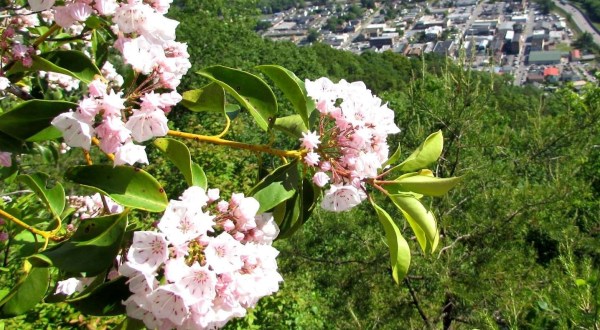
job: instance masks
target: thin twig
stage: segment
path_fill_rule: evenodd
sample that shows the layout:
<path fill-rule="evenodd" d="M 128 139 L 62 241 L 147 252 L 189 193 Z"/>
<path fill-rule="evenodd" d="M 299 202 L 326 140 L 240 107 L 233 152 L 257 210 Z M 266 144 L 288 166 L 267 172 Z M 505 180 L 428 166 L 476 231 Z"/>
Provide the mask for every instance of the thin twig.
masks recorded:
<path fill-rule="evenodd" d="M 410 280 L 407 278 L 404 279 L 405 284 L 409 290 L 409 292 L 412 298 L 414 304 L 421 317 L 425 323 L 427 327 L 427 328 L 431 329 L 433 327 L 432 326 L 428 318 L 425 314 L 423 310 L 420 305 L 416 295 L 413 289 L 410 284 Z"/>
<path fill-rule="evenodd" d="M 448 250 L 454 247 L 458 242 L 459 241 L 463 239 L 469 238 L 472 236 L 469 234 L 465 234 L 467 235 L 462 235 L 456 238 L 453 243 L 443 248 L 439 251 L 438 258 L 439 259 L 444 251 Z"/>

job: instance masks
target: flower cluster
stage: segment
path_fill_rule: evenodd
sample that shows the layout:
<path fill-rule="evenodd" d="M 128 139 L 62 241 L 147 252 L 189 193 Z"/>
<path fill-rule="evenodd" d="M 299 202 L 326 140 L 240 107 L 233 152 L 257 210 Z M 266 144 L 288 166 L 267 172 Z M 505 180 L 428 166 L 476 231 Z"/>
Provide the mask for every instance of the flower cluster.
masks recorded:
<path fill-rule="evenodd" d="M 129 64 L 136 73 L 138 83 L 137 87 L 124 93 L 123 79 L 109 62 L 102 69 L 103 77 L 99 77 L 91 82 L 88 87 L 88 94 L 78 103 L 78 109 L 58 115 L 51 123 L 62 131 L 64 140 L 69 146 L 90 149 L 93 138 L 97 138 L 102 152 L 115 154 L 115 165 L 141 163 L 148 163 L 145 147 L 134 143 L 146 141 L 154 137 L 166 135 L 168 130 L 166 114 L 181 100 L 181 96 L 174 90 L 179 84 L 182 77 L 191 66 L 186 44 L 175 42 L 175 29 L 179 22 L 164 17 L 168 9 L 171 1 L 138 1 L 118 2 L 114 0 L 78 0 L 66 1 L 63 5 L 52 8 L 54 1 L 35 1 L 31 5 L 41 10 L 53 8 L 55 23 L 64 28 L 72 28 L 79 25 L 93 15 L 105 16 L 111 19 L 114 24 L 111 28 L 117 37 L 113 47 L 120 52 L 124 63 Z"/>
<path fill-rule="evenodd" d="M 207 192 L 200 187 L 191 187 L 184 192 L 179 200 L 171 200 L 163 216 L 157 225 L 159 231 L 138 231 L 134 233 L 133 242 L 127 254 L 127 261 L 119 267 L 119 272 L 129 278 L 129 288 L 133 294 L 124 302 L 128 316 L 143 320 L 147 328 L 205 329 L 223 327 L 231 318 L 244 316 L 247 308 L 253 307 L 260 298 L 276 292 L 282 279 L 277 270 L 276 258 L 278 251 L 270 245 L 279 232 L 272 216 L 266 214 L 256 215 L 259 205 L 256 199 L 235 193 L 229 202 L 219 200 L 219 191 L 213 188 Z"/>
<path fill-rule="evenodd" d="M 315 81 L 306 81 L 305 85 L 309 96 L 316 100 L 320 118 L 318 132 L 305 132 L 301 138 L 302 146 L 308 151 L 303 160 L 306 164 L 317 169 L 312 181 L 317 185 L 323 187 L 330 185 L 323 198 L 322 207 L 332 211 L 345 211 L 361 203 L 366 197 L 364 184 L 366 179 L 376 178 L 379 170 L 388 158 L 389 148 L 386 136 L 400 131 L 394 122 L 394 112 L 368 89 L 363 82 L 349 83 L 343 80 L 336 84 L 326 78 L 321 78 Z"/>

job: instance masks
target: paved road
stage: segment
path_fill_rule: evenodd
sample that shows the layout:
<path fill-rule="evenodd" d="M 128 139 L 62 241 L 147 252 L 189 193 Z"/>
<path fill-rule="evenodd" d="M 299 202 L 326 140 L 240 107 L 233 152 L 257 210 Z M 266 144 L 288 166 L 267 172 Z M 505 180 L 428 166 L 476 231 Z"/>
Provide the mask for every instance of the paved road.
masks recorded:
<path fill-rule="evenodd" d="M 527 73 L 527 68 L 525 64 L 526 55 L 525 54 L 526 47 L 530 45 L 530 42 L 526 42 L 527 38 L 532 35 L 533 29 L 535 22 L 534 20 L 535 16 L 533 10 L 529 9 L 528 17 L 523 30 L 522 34 L 524 41 L 519 51 L 519 53 L 516 57 L 519 63 L 515 70 L 514 77 L 515 75 L 514 85 L 521 85 L 525 80 Z"/>
<path fill-rule="evenodd" d="M 564 10 L 572 16 L 573 20 L 578 27 L 583 31 L 588 32 L 593 36 L 594 42 L 600 45 L 600 36 L 592 27 L 577 8 L 568 4 L 563 5 L 559 1 L 553 0 L 556 6 Z"/>

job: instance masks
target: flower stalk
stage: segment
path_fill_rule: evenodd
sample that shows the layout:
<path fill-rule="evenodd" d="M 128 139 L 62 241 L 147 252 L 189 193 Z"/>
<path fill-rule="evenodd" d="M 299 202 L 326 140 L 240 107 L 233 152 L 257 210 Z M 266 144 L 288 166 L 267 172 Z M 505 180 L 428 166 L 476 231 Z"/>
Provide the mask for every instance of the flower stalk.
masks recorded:
<path fill-rule="evenodd" d="M 231 148 L 248 150 L 256 152 L 261 152 L 282 157 L 287 157 L 300 158 L 304 155 L 305 151 L 299 150 L 285 150 L 275 149 L 265 145 L 256 145 L 223 139 L 217 136 L 209 136 L 190 133 L 171 130 L 170 129 L 166 135 L 177 137 L 203 142 L 231 147 Z"/>
<path fill-rule="evenodd" d="M 31 226 L 19 219 L 8 213 L 2 209 L 0 209 L 0 215 L 1 217 L 10 221 L 24 228 L 34 234 L 42 236 L 45 240 L 44 249 L 45 249 L 47 245 L 49 240 L 58 241 L 61 239 L 57 237 L 54 234 L 55 231 L 45 231 L 37 229 Z"/>

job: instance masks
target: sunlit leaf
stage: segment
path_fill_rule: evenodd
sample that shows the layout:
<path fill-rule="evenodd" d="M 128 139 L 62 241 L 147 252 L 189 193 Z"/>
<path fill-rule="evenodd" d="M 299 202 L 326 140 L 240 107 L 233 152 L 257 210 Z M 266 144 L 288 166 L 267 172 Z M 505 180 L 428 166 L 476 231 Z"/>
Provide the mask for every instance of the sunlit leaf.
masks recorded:
<path fill-rule="evenodd" d="M 160 212 L 164 211 L 168 203 L 168 199 L 163 189 L 156 179 L 143 170 L 137 168 L 126 166 L 96 165 L 88 166 L 76 166 L 69 168 L 66 172 L 65 177 L 70 180 L 89 187 L 108 195 L 116 202 L 124 206 L 154 212 Z"/>
<path fill-rule="evenodd" d="M 415 234 L 420 228 L 424 234 L 427 240 L 427 244 L 424 250 L 426 252 L 432 252 L 436 249 L 439 238 L 436 221 L 433 214 L 425 208 L 419 200 L 412 195 L 402 194 L 397 194 L 389 196 L 394 203 L 402 212 L 407 214 L 413 221 L 409 221 L 411 227 L 415 228 Z"/>
<path fill-rule="evenodd" d="M 424 142 L 405 160 L 393 169 L 405 172 L 415 171 L 424 168 L 438 160 L 443 149 L 443 139 L 442 132 L 439 131 L 428 136 Z"/>
<path fill-rule="evenodd" d="M 23 314 L 32 308 L 44 298 L 49 285 L 49 269 L 32 267 L 30 263 L 25 261 L 23 272 L 18 282 L 8 294 L 0 301 L 1 315 L 3 317 L 9 317 Z"/>
<path fill-rule="evenodd" d="M 256 76 L 243 71 L 222 66 L 212 66 L 196 72 L 218 84 L 222 87 L 230 94 L 244 107 L 250 112 L 259 126 L 264 130 L 268 130 L 269 125 L 275 118 L 277 111 L 277 101 L 271 89 L 263 80 Z"/>
<path fill-rule="evenodd" d="M 304 82 L 299 79 L 294 73 L 278 65 L 263 65 L 255 67 L 259 70 L 273 80 L 278 88 L 283 92 L 285 96 L 292 104 L 297 113 L 300 117 L 305 127 L 310 126 L 309 121 L 310 114 L 315 108 L 315 103 L 307 94 Z"/>
<path fill-rule="evenodd" d="M 307 132 L 308 130 L 303 122 L 302 118 L 298 115 L 291 115 L 288 116 L 277 118 L 273 127 L 289 135 L 294 138 L 302 138 L 302 132 Z"/>
<path fill-rule="evenodd" d="M 20 182 L 28 186 L 46 205 L 55 217 L 55 218 L 59 218 L 65 207 L 66 202 L 64 189 L 60 183 L 56 182 L 52 188 L 48 187 L 49 176 L 44 173 L 34 173 L 27 175 L 28 174 L 21 175 L 17 178 Z"/>
<path fill-rule="evenodd" d="M 407 275 L 410 264 L 411 256 L 408 244 L 402 235 L 399 229 L 391 217 L 387 212 L 372 201 L 371 202 L 376 211 L 379 220 L 385 230 L 387 244 L 390 251 L 390 259 L 392 271 L 392 276 L 398 284 Z"/>
<path fill-rule="evenodd" d="M 154 145 L 167 156 L 179 170 L 180 170 L 189 186 L 195 185 L 207 189 L 207 183 L 206 176 L 200 166 L 191 162 L 191 155 L 189 150 L 185 144 L 176 140 L 168 138 L 159 138 L 154 141 Z"/>
<path fill-rule="evenodd" d="M 218 84 L 214 82 L 199 89 L 196 89 L 183 92 L 181 104 L 190 110 L 197 112 L 214 112 L 223 113 L 225 110 L 225 90 Z"/>
<path fill-rule="evenodd" d="M 249 194 L 251 196 L 258 200 L 260 204 L 259 213 L 269 210 L 294 196 L 298 185 L 299 176 L 298 172 L 297 161 L 293 161 L 276 169 L 271 173 L 265 177 L 253 188 Z"/>
<path fill-rule="evenodd" d="M 462 177 L 440 178 L 422 175 L 416 175 L 408 177 L 395 179 L 399 189 L 429 196 L 442 196 L 462 181 Z"/>
<path fill-rule="evenodd" d="M 34 72 L 43 71 L 54 72 L 64 74 L 78 79 L 85 83 L 90 83 L 96 75 L 102 75 L 100 71 L 90 58 L 80 51 L 70 50 L 58 50 L 36 55 L 32 55 L 33 64 L 29 67 L 25 67 L 21 62 L 17 62 L 9 69 L 8 75 L 20 72 Z"/>

